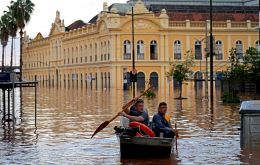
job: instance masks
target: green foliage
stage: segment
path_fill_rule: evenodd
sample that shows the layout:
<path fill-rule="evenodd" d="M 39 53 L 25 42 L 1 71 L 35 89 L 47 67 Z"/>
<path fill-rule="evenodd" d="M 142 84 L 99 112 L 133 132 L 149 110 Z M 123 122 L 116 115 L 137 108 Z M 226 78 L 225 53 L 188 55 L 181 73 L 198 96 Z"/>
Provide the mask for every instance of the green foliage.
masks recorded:
<path fill-rule="evenodd" d="M 255 48 L 251 47 L 250 46 L 248 50 L 247 48 L 244 58 L 244 65 L 246 68 L 249 75 L 249 78 L 253 80 L 254 80 L 260 77 L 260 52 Z"/>
<path fill-rule="evenodd" d="M 235 48 L 233 48 L 230 50 L 230 54 L 229 61 L 231 64 L 227 71 L 224 72 L 225 77 L 230 81 L 235 81 L 239 80 L 242 81 L 246 81 L 256 79 L 260 77 L 260 55 L 256 48 L 250 47 L 246 50 L 243 60 L 238 60 L 240 59 L 236 56 L 236 52 Z"/>
<path fill-rule="evenodd" d="M 15 1 L 11 1 L 10 6 L 6 6 L 8 7 L 8 11 L 4 11 L 4 13 L 1 17 L 0 24 L 0 35 L 1 43 L 3 47 L 2 58 L 2 65 L 4 65 L 3 60 L 4 62 L 4 49 L 7 44 L 9 35 L 12 37 L 11 48 L 11 61 L 10 65 L 12 66 L 13 60 L 13 41 L 15 36 L 16 36 L 18 28 L 20 29 L 20 36 L 22 41 L 23 30 L 26 24 L 30 19 L 32 13 L 34 9 L 34 4 L 30 1 L 32 0 L 17 0 Z M 22 58 L 22 53 L 21 51 L 20 58 Z M 20 44 L 22 44 L 21 40 Z"/>
<path fill-rule="evenodd" d="M 9 34 L 8 23 L 7 15 L 6 14 L 2 16 L 1 15 L 0 24 L 0 37 L 2 48 L 2 73 L 4 69 L 3 70 L 4 65 L 5 53 L 4 54 L 5 50 L 4 52 L 6 46 L 7 46 Z"/>
<path fill-rule="evenodd" d="M 7 26 L 9 31 L 9 35 L 12 37 L 15 37 L 17 32 L 17 28 L 18 30 L 16 20 L 14 16 L 14 12 L 15 11 L 11 10 L 11 7 L 7 7 L 9 8 L 9 11 L 4 11 L 4 13 L 6 16 L 7 22 Z"/>
<path fill-rule="evenodd" d="M 228 79 L 229 87 L 229 93 L 225 93 L 222 98 L 223 102 L 230 103 L 238 102 L 240 101 L 236 91 L 233 88 L 233 84 L 240 83 L 243 85 L 246 82 L 253 82 L 257 83 L 257 82 L 260 78 L 260 52 L 258 52 L 256 48 L 250 47 L 246 50 L 246 52 L 243 58 L 244 59 L 239 59 L 236 54 L 236 50 L 237 49 L 233 48 L 230 50 L 230 54 L 229 61 L 231 65 L 230 66 L 224 73 L 224 77 L 227 81 Z"/>
<path fill-rule="evenodd" d="M 13 16 L 15 17 L 18 28 L 20 28 L 22 30 L 25 26 L 26 23 L 29 22 L 32 13 L 34 9 L 34 2 L 33 4 L 31 0 L 18 0 L 14 1 L 11 1 L 11 5 L 9 9 L 13 11 Z"/>
<path fill-rule="evenodd" d="M 147 98 L 155 98 L 156 96 L 155 92 L 154 91 L 150 91 L 150 90 L 146 92 L 145 95 Z"/>
<path fill-rule="evenodd" d="M 187 51 L 185 59 L 185 61 L 181 62 L 170 62 L 170 68 L 169 72 L 166 72 L 166 77 L 170 79 L 173 77 L 174 78 L 179 82 L 185 81 L 187 79 L 188 75 L 188 74 L 191 70 L 190 68 L 192 67 L 194 63 L 193 58 L 194 60 L 194 56 L 191 55 L 191 51 Z"/>
<path fill-rule="evenodd" d="M 191 51 L 187 51 L 185 57 L 185 61 L 179 62 L 170 62 L 170 68 L 169 72 L 166 72 L 166 77 L 171 80 L 172 78 L 172 77 L 178 81 L 180 85 L 180 93 L 179 98 L 182 98 L 182 82 L 186 80 L 188 77 L 188 75 L 191 71 L 191 67 L 192 67 L 194 63 L 193 58 L 194 60 L 194 56 L 193 56 Z"/>
<path fill-rule="evenodd" d="M 223 103 L 240 103 L 240 99 L 237 95 L 237 92 L 233 91 L 234 92 L 225 92 L 223 96 L 222 95 L 222 99 Z"/>
<path fill-rule="evenodd" d="M 7 45 L 9 33 L 8 26 L 8 21 L 6 13 L 5 15 L 1 16 L 0 23 L 0 38 L 2 46 L 6 47 L 5 46 Z"/>

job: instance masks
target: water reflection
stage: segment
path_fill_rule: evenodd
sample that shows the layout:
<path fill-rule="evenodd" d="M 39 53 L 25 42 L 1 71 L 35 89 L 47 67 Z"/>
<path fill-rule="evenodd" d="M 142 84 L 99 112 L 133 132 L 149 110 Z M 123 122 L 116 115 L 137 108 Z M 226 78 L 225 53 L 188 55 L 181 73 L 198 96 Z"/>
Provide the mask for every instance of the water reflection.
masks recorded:
<path fill-rule="evenodd" d="M 138 160 L 132 159 L 124 160 L 120 160 L 120 151 L 118 142 L 114 134 L 113 127 L 119 124 L 119 119 L 114 121 L 93 139 L 89 139 L 93 132 L 100 123 L 113 117 L 120 110 L 122 105 L 131 99 L 131 92 L 124 92 L 120 90 L 93 91 L 79 88 L 75 89 L 38 88 L 38 112 L 37 131 L 34 125 L 34 89 L 24 89 L 22 100 L 19 101 L 19 91 L 17 94 L 16 108 L 17 120 L 15 129 L 6 125 L 4 128 L 0 128 L 0 151 L 0 164 L 155 164 L 196 164 L 230 164 L 251 163 L 258 159 L 251 159 L 253 155 L 259 154 L 259 151 L 240 151 L 239 133 L 238 129 L 240 126 L 239 105 L 224 105 L 217 99 L 212 106 L 207 101 L 204 86 L 200 83 L 195 84 L 191 82 L 184 86 L 183 96 L 189 98 L 184 100 L 179 100 L 173 99 L 179 95 L 177 88 L 168 92 L 164 90 L 157 91 L 157 97 L 153 100 L 145 98 L 145 102 L 151 117 L 157 110 L 158 103 L 162 101 L 167 101 L 169 109 L 168 112 L 178 124 L 178 128 L 181 136 L 178 142 L 178 154 L 174 153 L 170 159 L 157 160 L 149 159 Z M 215 97 L 220 99 L 220 91 L 215 88 Z"/>

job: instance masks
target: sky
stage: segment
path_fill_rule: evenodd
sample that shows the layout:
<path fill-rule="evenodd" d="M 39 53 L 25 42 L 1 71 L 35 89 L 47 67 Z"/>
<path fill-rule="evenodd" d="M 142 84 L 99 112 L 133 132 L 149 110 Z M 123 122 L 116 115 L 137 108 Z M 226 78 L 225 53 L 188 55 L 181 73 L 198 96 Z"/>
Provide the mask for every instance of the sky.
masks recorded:
<path fill-rule="evenodd" d="M 93 17 L 100 12 L 103 8 L 103 2 L 107 2 L 109 6 L 114 3 L 126 3 L 127 0 L 31 0 L 35 5 L 34 11 L 31 17 L 30 22 L 26 25 L 25 29 L 30 38 L 34 38 L 40 31 L 44 37 L 48 36 L 51 26 L 54 21 L 56 13 L 56 10 L 60 11 L 60 15 L 61 19 L 64 19 L 65 25 L 66 27 L 75 21 L 80 19 L 87 22 Z M 10 4 L 11 0 L 0 0 L 0 17 L 3 13 L 3 11 L 7 10 L 7 6 Z M 16 47 L 15 48 L 15 57 L 16 61 L 13 63 L 18 64 L 19 58 L 19 39 L 16 39 L 15 42 Z M 10 52 L 10 41 L 5 51 L 7 56 L 6 61 L 6 65 L 8 65 L 10 60 L 9 58 Z M 1 46 L 0 51 L 2 55 L 2 48 Z M 0 60 L 1 62 L 1 57 Z"/>

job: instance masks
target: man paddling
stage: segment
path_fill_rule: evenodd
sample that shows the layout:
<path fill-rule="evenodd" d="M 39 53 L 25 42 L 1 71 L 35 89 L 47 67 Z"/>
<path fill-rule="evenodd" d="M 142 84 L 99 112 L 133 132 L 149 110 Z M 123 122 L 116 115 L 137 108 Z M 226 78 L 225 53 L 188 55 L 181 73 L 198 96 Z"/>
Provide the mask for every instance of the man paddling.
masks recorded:
<path fill-rule="evenodd" d="M 152 123 L 152 128 L 156 135 L 157 136 L 159 137 L 161 133 L 163 133 L 163 137 L 170 138 L 174 138 L 175 134 L 176 135 L 178 136 L 178 132 L 171 126 L 170 117 L 166 114 L 167 112 L 167 104 L 165 102 L 161 102 L 158 107 L 158 113 L 153 116 Z"/>
<path fill-rule="evenodd" d="M 142 123 L 146 125 L 150 124 L 149 123 L 149 117 L 147 111 L 144 110 L 144 101 L 142 99 L 139 99 L 135 102 L 134 106 L 131 107 L 129 111 L 129 109 L 124 112 L 121 112 L 120 115 L 125 117 L 129 119 L 131 121 L 129 122 L 136 121 Z"/>

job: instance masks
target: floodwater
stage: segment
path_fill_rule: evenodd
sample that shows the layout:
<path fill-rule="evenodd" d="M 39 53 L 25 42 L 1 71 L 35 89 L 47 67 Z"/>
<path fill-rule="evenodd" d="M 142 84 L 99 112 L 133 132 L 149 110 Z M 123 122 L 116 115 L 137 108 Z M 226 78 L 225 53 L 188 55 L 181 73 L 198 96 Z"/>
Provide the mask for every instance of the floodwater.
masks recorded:
<path fill-rule="evenodd" d="M 144 98 L 146 106 L 151 117 L 157 110 L 155 109 L 160 101 L 166 101 L 168 104 L 168 112 L 177 123 L 180 136 L 178 140 L 178 152 L 174 151 L 170 159 L 120 159 L 120 148 L 116 137 L 113 132 L 113 127 L 119 124 L 119 118 L 113 122 L 106 128 L 92 139 L 90 137 L 95 129 L 104 121 L 110 119 L 119 111 L 122 105 L 131 99 L 131 92 L 113 89 L 100 91 L 78 88 L 62 89 L 42 87 L 38 87 L 37 98 L 37 128 L 35 127 L 34 112 L 34 89 L 27 88 L 22 90 L 22 99 L 20 99 L 20 92 L 17 88 L 15 103 L 16 122 L 14 128 L 12 123 L 4 125 L 0 129 L 0 164 L 46 164 L 50 165 L 61 164 L 85 164 L 89 165 L 96 164 L 128 164 L 126 165 L 137 164 L 143 165 L 150 164 L 255 164 L 260 161 L 260 151 L 250 149 L 244 150 L 240 150 L 239 126 L 240 128 L 239 104 L 223 105 L 220 100 L 220 90 L 216 87 L 215 94 L 215 100 L 212 109 L 205 96 L 205 92 L 200 83 L 196 85 L 192 82 L 184 86 L 183 95 L 189 99 L 181 100 L 174 99 L 178 94 L 178 90 L 163 91 L 165 90 L 156 91 L 157 97 L 153 99 Z"/>

